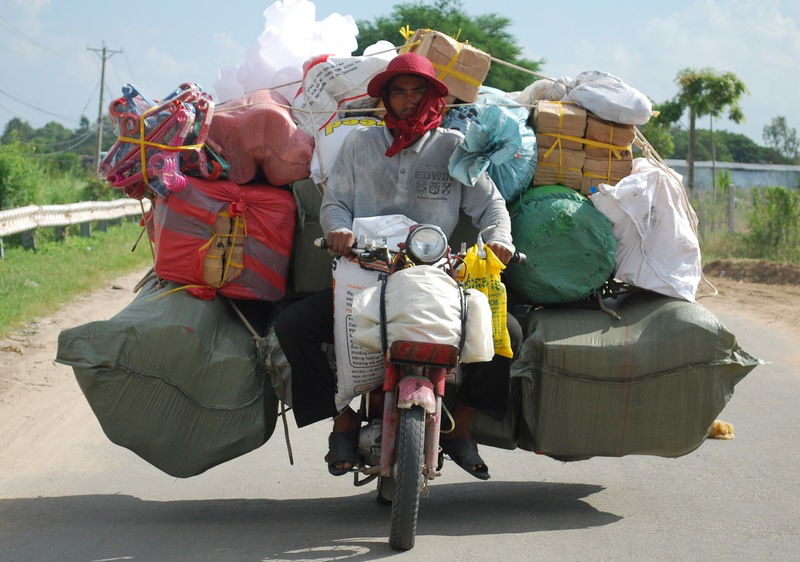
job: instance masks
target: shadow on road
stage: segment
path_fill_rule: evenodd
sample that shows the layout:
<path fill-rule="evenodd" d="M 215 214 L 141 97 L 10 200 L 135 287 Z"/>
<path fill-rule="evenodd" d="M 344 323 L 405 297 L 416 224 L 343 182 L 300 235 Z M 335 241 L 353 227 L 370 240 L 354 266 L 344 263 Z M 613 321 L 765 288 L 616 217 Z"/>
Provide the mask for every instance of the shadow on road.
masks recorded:
<path fill-rule="evenodd" d="M 390 508 L 376 504 L 371 486 L 368 493 L 340 498 L 281 500 L 257 499 L 169 501 L 145 501 L 127 495 L 96 495 L 10 499 L 0 500 L 0 559 L 5 560 L 325 560 L 337 559 L 368 560 L 392 554 L 387 542 Z M 450 537 L 541 532 L 602 526 L 621 520 L 620 516 L 599 511 L 581 499 L 603 490 L 596 485 L 525 482 L 475 482 L 432 486 L 429 497 L 422 499 L 418 532 L 418 545 L 427 537 Z"/>

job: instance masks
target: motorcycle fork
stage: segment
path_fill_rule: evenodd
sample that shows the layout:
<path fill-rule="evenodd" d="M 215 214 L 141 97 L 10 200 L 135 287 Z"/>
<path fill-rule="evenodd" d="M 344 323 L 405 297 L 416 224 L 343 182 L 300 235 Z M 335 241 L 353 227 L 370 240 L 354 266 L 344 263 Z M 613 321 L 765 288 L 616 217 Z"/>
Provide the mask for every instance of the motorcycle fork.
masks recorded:
<path fill-rule="evenodd" d="M 425 386 L 430 386 L 435 398 L 435 410 L 426 414 L 424 461 L 425 465 L 423 469 L 426 478 L 431 479 L 435 477 L 438 464 L 439 448 L 439 436 L 441 423 L 442 399 L 444 394 L 447 369 L 438 366 L 416 365 L 396 365 L 390 362 L 387 367 L 383 388 L 384 393 L 383 429 L 380 464 L 380 475 L 384 477 L 390 477 L 393 462 L 395 458 L 398 409 L 398 387 L 401 379 L 405 376 L 417 376 L 425 379 Z"/>

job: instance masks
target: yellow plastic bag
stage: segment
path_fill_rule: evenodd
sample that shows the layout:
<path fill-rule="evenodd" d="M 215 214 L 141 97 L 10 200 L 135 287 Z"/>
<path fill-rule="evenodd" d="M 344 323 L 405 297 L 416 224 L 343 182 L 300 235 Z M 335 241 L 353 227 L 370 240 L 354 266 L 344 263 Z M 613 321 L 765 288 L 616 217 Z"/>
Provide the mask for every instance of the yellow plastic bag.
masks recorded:
<path fill-rule="evenodd" d="M 506 289 L 500 278 L 500 274 L 506 267 L 488 246 L 484 246 L 486 259 L 479 257 L 477 244 L 469 249 L 464 259 L 466 268 L 464 283 L 465 288 L 474 288 L 486 294 L 492 311 L 492 326 L 494 349 L 495 353 L 502 356 L 512 358 L 513 354 L 507 326 L 507 300 Z"/>

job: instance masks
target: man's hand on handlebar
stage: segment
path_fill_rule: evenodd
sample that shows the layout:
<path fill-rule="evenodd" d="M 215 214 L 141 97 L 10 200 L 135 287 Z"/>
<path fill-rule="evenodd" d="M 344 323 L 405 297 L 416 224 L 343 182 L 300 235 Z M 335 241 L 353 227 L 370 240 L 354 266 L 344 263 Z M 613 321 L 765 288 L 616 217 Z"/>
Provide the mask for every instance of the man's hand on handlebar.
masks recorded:
<path fill-rule="evenodd" d="M 335 253 L 345 255 L 345 256 L 350 255 L 352 246 L 354 245 L 356 240 L 353 232 L 347 229 L 338 229 L 328 233 L 326 240 L 327 248 Z"/>
<path fill-rule="evenodd" d="M 486 243 L 486 246 L 491 249 L 494 254 L 498 257 L 503 264 L 507 264 L 513 255 L 511 251 L 505 247 L 499 244 L 495 243 Z"/>

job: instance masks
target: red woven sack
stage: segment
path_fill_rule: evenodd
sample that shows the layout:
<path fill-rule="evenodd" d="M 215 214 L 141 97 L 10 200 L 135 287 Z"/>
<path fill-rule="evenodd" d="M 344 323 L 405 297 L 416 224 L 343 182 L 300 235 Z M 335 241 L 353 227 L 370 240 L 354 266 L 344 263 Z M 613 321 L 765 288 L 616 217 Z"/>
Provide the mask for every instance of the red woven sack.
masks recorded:
<path fill-rule="evenodd" d="M 229 181 L 213 181 L 191 178 L 184 190 L 171 194 L 168 199 L 156 198 L 154 215 L 155 251 L 155 271 L 159 277 L 187 285 L 186 289 L 199 298 L 210 300 L 218 293 L 231 298 L 274 301 L 284 296 L 289 260 L 291 255 L 296 213 L 295 202 L 291 192 L 265 184 L 241 186 Z M 221 266 L 219 273 L 226 274 L 216 283 L 209 283 L 208 268 L 216 250 Z M 220 228 L 220 224 L 229 225 L 231 233 Z M 239 251 L 228 254 L 234 249 Z"/>

